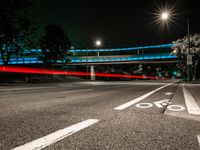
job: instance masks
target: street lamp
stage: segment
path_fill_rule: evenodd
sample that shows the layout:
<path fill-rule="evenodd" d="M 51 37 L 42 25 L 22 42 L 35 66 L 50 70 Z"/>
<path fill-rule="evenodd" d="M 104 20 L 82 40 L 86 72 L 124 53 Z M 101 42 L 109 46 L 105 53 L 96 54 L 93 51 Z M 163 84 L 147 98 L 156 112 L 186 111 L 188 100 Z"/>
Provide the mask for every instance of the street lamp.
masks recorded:
<path fill-rule="evenodd" d="M 190 29 L 189 18 L 187 18 L 187 31 L 188 45 L 187 60 L 188 69 L 187 72 L 187 80 L 190 81 L 191 81 L 191 72 L 190 74 L 191 70 L 192 60 L 192 56 L 190 50 Z M 171 19 L 170 16 L 171 16 L 170 12 L 166 11 L 162 12 L 160 15 L 160 19 L 165 22 L 166 22 Z"/>
<path fill-rule="evenodd" d="M 96 40 L 95 42 L 95 46 L 99 48 L 102 44 L 101 40 Z M 99 58 L 99 52 L 98 50 L 97 55 Z"/>
<path fill-rule="evenodd" d="M 98 47 L 102 45 L 100 44 L 102 44 L 100 40 L 97 40 L 95 43 L 95 45 Z"/>
<path fill-rule="evenodd" d="M 161 19 L 165 21 L 166 20 L 169 18 L 169 12 L 162 12 L 161 17 Z"/>

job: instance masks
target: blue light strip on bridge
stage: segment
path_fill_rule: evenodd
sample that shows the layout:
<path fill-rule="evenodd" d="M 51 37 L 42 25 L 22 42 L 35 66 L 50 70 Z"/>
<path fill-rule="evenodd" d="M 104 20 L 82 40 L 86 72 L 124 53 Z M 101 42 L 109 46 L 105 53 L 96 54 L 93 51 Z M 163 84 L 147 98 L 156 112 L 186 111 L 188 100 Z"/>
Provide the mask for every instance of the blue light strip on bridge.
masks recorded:
<path fill-rule="evenodd" d="M 151 49 L 166 48 L 170 48 L 174 45 L 172 44 L 160 44 L 162 45 L 157 45 L 143 46 L 135 47 L 125 48 L 121 48 L 105 49 L 72 49 L 68 51 L 70 52 L 83 53 L 90 52 L 88 53 L 93 52 L 108 52 L 123 51 L 131 51 L 136 50 L 147 49 Z M 40 49 L 33 49 L 29 50 L 25 50 L 24 49 L 23 54 L 29 54 L 42 53 L 42 50 Z"/>
<path fill-rule="evenodd" d="M 87 59 L 86 57 L 84 58 L 78 57 L 69 57 L 69 59 L 71 58 L 71 63 L 76 63 L 99 62 L 109 62 L 126 61 L 135 61 L 150 60 L 167 59 L 173 59 L 178 58 L 174 55 L 169 54 L 171 53 L 165 53 L 163 54 L 154 54 L 142 55 L 138 55 L 130 57 L 115 57 L 111 58 L 101 57 L 95 57 L 91 58 L 91 57 Z M 18 58 L 18 60 L 17 62 L 17 58 L 11 58 L 9 62 L 9 64 L 30 64 L 45 63 L 42 61 L 38 60 L 38 58 L 37 57 L 34 57 L 30 58 Z M 3 63 L 2 59 L 0 59 L 0 65 L 4 64 Z M 61 61 L 57 61 L 57 63 L 64 63 Z"/>
<path fill-rule="evenodd" d="M 166 48 L 170 48 L 174 45 L 172 44 L 163 44 L 159 45 L 145 46 L 134 47 L 126 48 L 122 48 L 106 49 L 79 49 L 69 50 L 69 52 L 83 53 L 90 52 L 108 52 L 123 51 L 137 50 L 144 49 L 151 49 Z"/>

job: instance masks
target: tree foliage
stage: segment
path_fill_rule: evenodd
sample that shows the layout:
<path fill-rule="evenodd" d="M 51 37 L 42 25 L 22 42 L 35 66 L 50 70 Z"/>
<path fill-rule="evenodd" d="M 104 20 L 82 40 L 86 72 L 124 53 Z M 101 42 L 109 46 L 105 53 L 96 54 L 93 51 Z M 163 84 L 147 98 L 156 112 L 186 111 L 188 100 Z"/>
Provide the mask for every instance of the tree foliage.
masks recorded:
<path fill-rule="evenodd" d="M 32 46 L 34 46 L 34 41 L 35 43 L 36 38 L 34 38 L 36 31 L 36 24 L 34 23 L 36 19 L 36 15 L 34 10 L 37 10 L 33 7 L 36 7 L 39 1 L 35 0 L 34 1 L 30 0 L 0 0 L 0 53 L 4 64 L 8 64 L 8 63 L 10 59 L 11 55 L 16 54 L 16 55 L 25 48 Z"/>
<path fill-rule="evenodd" d="M 193 66 L 192 64 L 193 70 L 193 75 L 196 76 L 196 73 L 199 73 L 198 71 L 196 72 L 198 63 L 200 62 L 200 34 L 193 34 L 195 35 L 191 35 L 188 39 L 188 36 L 183 37 L 185 38 L 179 39 L 173 42 L 173 48 L 172 46 L 173 51 L 172 53 L 177 55 L 178 59 L 181 60 L 177 65 L 179 69 L 181 69 L 183 73 L 186 73 L 187 69 L 187 65 L 186 61 L 188 53 L 189 54 L 191 54 L 193 59 Z"/>
<path fill-rule="evenodd" d="M 190 47 L 190 54 L 192 54 L 196 56 L 199 56 L 200 54 L 200 34 L 195 34 L 189 37 L 191 38 L 189 38 L 186 36 L 183 38 L 173 42 L 173 48 L 172 46 L 173 52 L 173 53 L 177 55 L 177 56 L 186 55 L 188 54 L 189 50 L 189 45 Z M 191 39 L 190 40 L 190 41 L 187 40 Z M 189 42 L 190 44 L 190 45 L 188 44 Z"/>
<path fill-rule="evenodd" d="M 56 63 L 58 59 L 59 60 L 63 60 L 62 61 L 66 59 L 67 50 L 69 50 L 71 46 L 71 43 L 69 39 L 65 30 L 59 25 L 54 25 L 50 24 L 46 26 L 45 31 L 46 31 L 45 35 L 41 38 L 40 43 L 41 41 L 41 47 L 44 58 L 42 59 L 47 63 Z"/>

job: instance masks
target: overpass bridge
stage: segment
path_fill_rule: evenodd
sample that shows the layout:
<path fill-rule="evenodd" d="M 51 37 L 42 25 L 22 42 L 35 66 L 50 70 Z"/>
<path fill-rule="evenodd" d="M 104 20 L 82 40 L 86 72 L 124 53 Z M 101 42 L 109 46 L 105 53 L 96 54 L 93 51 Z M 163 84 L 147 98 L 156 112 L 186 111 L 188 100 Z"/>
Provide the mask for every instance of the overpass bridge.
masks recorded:
<path fill-rule="evenodd" d="M 148 53 L 151 52 L 147 50 L 157 50 L 161 51 L 161 49 L 169 49 L 174 45 L 170 44 L 162 44 L 160 45 L 141 46 L 137 47 L 122 48 L 102 49 L 72 49 L 68 51 L 72 54 L 75 54 L 75 56 L 69 56 L 64 60 L 60 60 L 56 61 L 57 65 L 83 65 L 88 67 L 89 65 L 90 69 L 91 79 L 94 80 L 95 76 L 94 66 L 97 65 L 102 64 L 100 65 L 107 64 L 144 64 L 148 63 L 152 64 L 159 63 L 174 63 L 178 62 L 177 57 L 169 52 L 167 53 Z M 9 62 L 9 64 L 13 65 L 24 64 L 43 64 L 44 62 L 40 58 L 43 54 L 41 49 L 32 49 L 30 50 L 24 50 L 22 55 L 21 56 L 21 57 L 12 56 Z M 105 56 L 99 56 L 99 53 L 106 53 L 107 55 Z M 109 54 L 114 53 L 120 53 L 120 55 L 108 55 L 108 52 Z M 145 51 L 145 54 L 139 54 L 140 50 Z M 121 55 L 125 52 L 129 52 L 129 55 Z M 3 62 L 0 56 L 0 65 L 3 65 Z M 70 61 L 66 63 L 67 60 L 71 60 Z"/>
<path fill-rule="evenodd" d="M 163 49 L 170 48 L 174 45 L 170 44 L 163 44 L 159 45 L 143 46 L 136 47 L 124 48 L 104 49 L 73 49 L 68 51 L 73 54 L 74 54 L 75 52 L 76 56 L 67 56 L 65 60 L 58 60 L 57 63 L 60 64 L 64 64 L 67 60 L 71 60 L 66 64 L 70 65 L 74 65 L 101 64 L 115 64 L 136 63 L 173 63 L 177 62 L 176 56 L 170 53 L 158 53 L 148 54 L 149 49 L 156 49 L 158 50 Z M 41 49 L 33 49 L 29 50 L 25 50 L 19 59 L 15 56 L 12 56 L 9 62 L 9 64 L 15 65 L 16 64 L 40 64 L 45 63 L 39 57 L 43 55 Z M 145 50 L 145 53 L 148 53 L 147 54 L 143 54 L 123 55 L 115 55 L 103 56 L 99 56 L 99 54 L 96 56 L 88 56 L 88 53 L 97 53 L 110 52 L 114 53 L 116 52 L 121 53 L 125 51 L 131 52 L 132 53 L 140 51 L 141 50 Z M 3 63 L 2 59 L 0 57 L 0 65 L 4 64 Z M 84 55 L 82 56 L 77 56 L 79 54 Z"/>

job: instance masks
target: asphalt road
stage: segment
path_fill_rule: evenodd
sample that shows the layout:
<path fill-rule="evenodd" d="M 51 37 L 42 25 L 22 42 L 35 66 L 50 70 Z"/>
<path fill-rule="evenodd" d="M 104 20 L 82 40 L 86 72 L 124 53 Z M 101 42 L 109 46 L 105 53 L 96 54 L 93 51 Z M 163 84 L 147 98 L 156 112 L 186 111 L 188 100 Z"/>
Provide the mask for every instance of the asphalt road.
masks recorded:
<path fill-rule="evenodd" d="M 167 105 L 173 104 L 169 103 L 180 85 L 179 82 L 169 81 L 135 81 L 133 82 L 127 81 L 125 82 L 78 82 L 68 83 L 34 84 L 20 85 L 0 86 L 0 150 L 15 149 L 22 150 L 35 149 L 58 150 L 196 150 L 200 149 L 199 141 L 200 139 L 200 121 L 196 119 L 165 114 Z M 177 107 L 170 107 L 176 112 Z M 177 104 L 185 108 L 186 106 L 176 103 Z"/>

